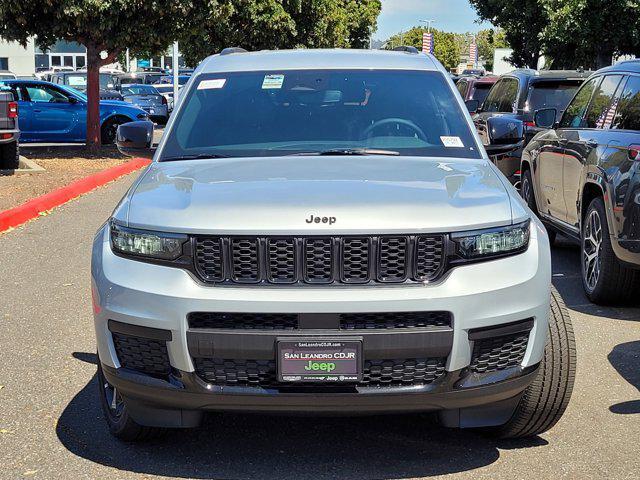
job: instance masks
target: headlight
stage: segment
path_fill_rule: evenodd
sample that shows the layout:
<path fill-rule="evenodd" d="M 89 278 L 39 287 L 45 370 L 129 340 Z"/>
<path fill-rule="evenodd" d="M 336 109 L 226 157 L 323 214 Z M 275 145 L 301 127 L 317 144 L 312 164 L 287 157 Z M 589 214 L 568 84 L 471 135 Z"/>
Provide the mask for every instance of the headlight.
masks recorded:
<path fill-rule="evenodd" d="M 464 232 L 452 234 L 451 239 L 455 242 L 458 255 L 465 259 L 472 259 L 489 257 L 522 252 L 528 247 L 530 232 L 530 219 L 522 223 L 509 226 L 471 232 Z"/>
<path fill-rule="evenodd" d="M 183 248 L 183 244 L 187 241 L 188 237 L 184 235 L 133 229 L 119 226 L 112 222 L 110 228 L 111 245 L 114 252 L 118 252 L 124 254 L 166 260 L 174 260 L 182 255 Z"/>

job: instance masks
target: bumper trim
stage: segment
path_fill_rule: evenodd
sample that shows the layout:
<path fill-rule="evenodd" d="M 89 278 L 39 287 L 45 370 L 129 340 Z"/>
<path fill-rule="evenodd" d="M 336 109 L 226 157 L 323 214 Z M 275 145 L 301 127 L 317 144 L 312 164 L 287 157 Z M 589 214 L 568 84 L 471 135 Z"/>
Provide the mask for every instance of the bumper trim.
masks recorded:
<path fill-rule="evenodd" d="M 108 328 L 110 332 L 115 333 L 144 338 L 163 341 L 172 341 L 172 332 L 169 330 L 141 326 L 133 324 L 121 322 L 109 319 L 108 322 Z"/>
<path fill-rule="evenodd" d="M 468 336 L 469 340 L 473 341 L 515 334 L 515 333 L 528 332 L 534 327 L 534 318 L 529 318 L 529 319 L 496 326 L 483 327 L 469 330 Z"/>
<path fill-rule="evenodd" d="M 227 330 L 200 329 L 187 331 L 187 342 L 189 353 L 192 357 L 243 358 L 258 360 L 273 359 L 275 354 L 274 347 L 276 338 L 280 336 L 309 338 L 316 337 L 334 337 L 338 334 L 345 337 L 355 336 L 363 338 L 364 353 L 367 359 L 407 358 L 420 357 L 445 357 L 449 355 L 453 344 L 453 329 L 446 327 L 428 327 L 430 328 L 363 330 L 353 330 L 345 331 L 327 330 L 261 331 L 257 330 L 242 332 Z"/>

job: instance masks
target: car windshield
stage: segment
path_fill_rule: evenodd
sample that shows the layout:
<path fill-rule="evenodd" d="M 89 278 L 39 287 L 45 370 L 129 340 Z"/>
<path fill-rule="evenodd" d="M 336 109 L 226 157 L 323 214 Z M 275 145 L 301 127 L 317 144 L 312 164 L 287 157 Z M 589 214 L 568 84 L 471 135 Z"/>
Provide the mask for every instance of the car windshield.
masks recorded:
<path fill-rule="evenodd" d="M 147 85 L 130 85 L 122 87 L 121 92 L 123 96 L 136 95 L 157 95 L 158 91 L 154 87 Z"/>
<path fill-rule="evenodd" d="M 190 89 L 164 145 L 160 160 L 213 156 L 232 156 L 253 157 L 300 154 L 345 153 L 364 154 L 368 150 L 384 151 L 384 153 L 416 156 L 481 158 L 462 109 L 442 74 L 438 72 L 379 70 L 287 70 L 283 71 L 260 71 L 201 75 Z"/>
<path fill-rule="evenodd" d="M 555 108 L 562 111 L 573 97 L 584 80 L 568 80 L 566 81 L 553 81 L 537 82 L 533 84 L 527 103 L 526 110 L 533 112 L 539 109 L 548 108 Z"/>

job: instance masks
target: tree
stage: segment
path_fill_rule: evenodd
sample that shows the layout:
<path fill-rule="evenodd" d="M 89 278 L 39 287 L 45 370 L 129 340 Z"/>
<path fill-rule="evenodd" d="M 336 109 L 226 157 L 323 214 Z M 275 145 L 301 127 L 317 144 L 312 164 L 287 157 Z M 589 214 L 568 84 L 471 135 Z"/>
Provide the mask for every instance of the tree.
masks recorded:
<path fill-rule="evenodd" d="M 93 149 L 98 148 L 100 141 L 99 106 L 99 68 L 114 61 L 120 52 L 129 47 L 133 55 L 151 52 L 157 54 L 166 50 L 171 42 L 184 27 L 179 20 L 190 18 L 194 9 L 194 2 L 203 0 L 172 2 L 160 2 L 141 0 L 3 0 L 0 4 L 0 37 L 18 42 L 25 46 L 30 37 L 36 36 L 36 43 L 42 48 L 48 48 L 59 39 L 81 43 L 87 50 L 87 145 Z"/>
<path fill-rule="evenodd" d="M 484 66 L 486 70 L 493 71 L 494 53 L 496 48 L 506 48 L 508 45 L 504 37 L 504 33 L 501 31 L 496 32 L 495 30 L 491 29 L 480 30 L 476 35 L 476 41 L 480 58 L 484 60 Z"/>
<path fill-rule="evenodd" d="M 229 46 L 238 46 L 251 50 L 301 47 L 318 48 L 343 47 L 348 48 L 360 48 L 368 46 L 369 38 L 374 31 L 381 8 L 380 0 L 220 0 L 217 5 L 197 13 L 189 23 L 193 26 L 186 34 L 181 36 L 181 49 L 188 63 L 195 64 L 204 58 Z"/>
<path fill-rule="evenodd" d="M 541 0 L 549 21 L 542 33 L 545 54 L 551 58 L 554 68 L 575 68 L 581 66 L 597 69 L 611 64 L 613 56 L 639 53 L 639 35 L 637 26 L 640 21 L 640 5 L 637 1 L 619 0 Z"/>
<path fill-rule="evenodd" d="M 434 55 L 443 65 L 447 69 L 452 70 L 458 66 L 460 59 L 461 49 L 456 39 L 455 34 L 434 29 L 430 30 L 434 35 Z M 422 40 L 423 34 L 427 30 L 423 27 L 414 27 L 406 32 L 399 33 L 394 35 L 388 39 L 386 48 L 390 49 L 400 45 L 414 46 L 420 51 L 422 47 Z"/>
<path fill-rule="evenodd" d="M 504 33 L 504 39 L 514 51 L 508 60 L 517 67 L 537 68 L 538 61 L 543 47 L 541 35 L 543 30 L 549 24 L 548 12 L 541 3 L 542 0 L 469 0 L 481 19 L 489 21 L 495 26 L 501 28 Z M 565 0 L 557 0 L 561 2 Z"/>

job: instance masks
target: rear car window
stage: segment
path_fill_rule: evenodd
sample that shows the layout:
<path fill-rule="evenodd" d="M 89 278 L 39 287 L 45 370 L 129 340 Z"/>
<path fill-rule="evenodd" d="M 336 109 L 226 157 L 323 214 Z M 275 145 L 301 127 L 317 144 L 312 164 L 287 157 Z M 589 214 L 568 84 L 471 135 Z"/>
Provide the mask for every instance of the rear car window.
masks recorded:
<path fill-rule="evenodd" d="M 547 108 L 555 108 L 559 111 L 564 110 L 582 84 L 582 80 L 571 80 L 567 81 L 540 81 L 536 82 L 531 86 L 525 109 L 527 111 L 534 112 L 537 110 Z"/>
<path fill-rule="evenodd" d="M 311 154 L 342 149 L 373 149 L 390 151 L 394 154 L 435 157 L 481 158 L 471 128 L 456 96 L 442 73 L 422 71 L 364 70 L 317 70 L 252 71 L 201 75 L 189 90 L 163 148 L 160 160 L 188 156 L 218 155 L 242 157 L 254 157 Z"/>
<path fill-rule="evenodd" d="M 640 132 L 640 77 L 636 76 L 630 76 L 627 81 L 617 103 L 617 111 L 611 128 L 616 129 L 635 130 Z"/>
<path fill-rule="evenodd" d="M 476 83 L 475 86 L 472 98 L 473 99 L 478 101 L 481 106 L 486 98 L 493 84 L 487 83 Z"/>
<path fill-rule="evenodd" d="M 153 87 L 149 85 L 129 85 L 127 86 L 122 86 L 121 90 L 122 96 L 133 95 L 156 95 L 160 93 Z"/>

